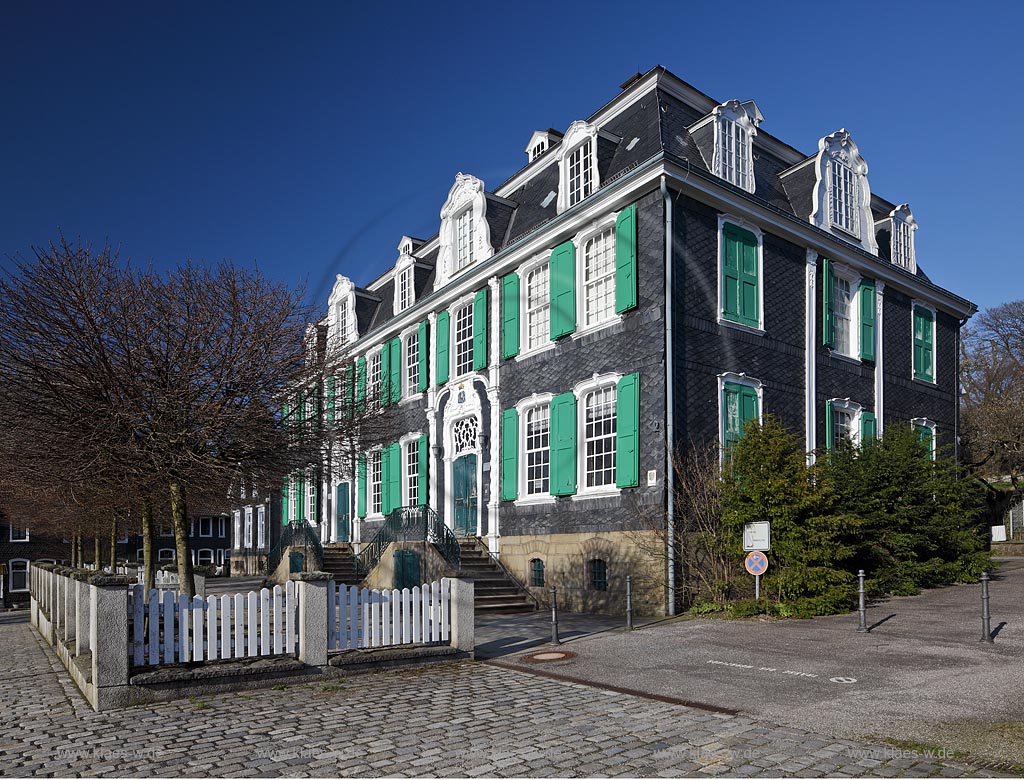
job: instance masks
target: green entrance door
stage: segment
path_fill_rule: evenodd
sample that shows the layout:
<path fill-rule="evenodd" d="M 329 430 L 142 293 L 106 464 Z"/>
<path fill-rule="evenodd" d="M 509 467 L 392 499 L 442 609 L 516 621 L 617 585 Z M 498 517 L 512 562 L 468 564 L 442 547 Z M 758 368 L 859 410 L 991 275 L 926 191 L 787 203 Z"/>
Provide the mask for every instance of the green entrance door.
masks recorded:
<path fill-rule="evenodd" d="M 336 542 L 348 542 L 350 539 L 349 531 L 350 527 L 350 510 L 349 483 L 339 483 L 336 487 L 335 496 Z"/>
<path fill-rule="evenodd" d="M 453 485 L 455 517 L 453 530 L 456 535 L 465 536 L 476 536 L 477 528 L 477 454 L 468 454 L 456 459 L 453 464 Z"/>
<path fill-rule="evenodd" d="M 415 550 L 397 550 L 393 552 L 394 560 L 394 569 L 395 573 L 394 584 L 395 589 L 413 588 L 422 584 L 420 558 Z"/>

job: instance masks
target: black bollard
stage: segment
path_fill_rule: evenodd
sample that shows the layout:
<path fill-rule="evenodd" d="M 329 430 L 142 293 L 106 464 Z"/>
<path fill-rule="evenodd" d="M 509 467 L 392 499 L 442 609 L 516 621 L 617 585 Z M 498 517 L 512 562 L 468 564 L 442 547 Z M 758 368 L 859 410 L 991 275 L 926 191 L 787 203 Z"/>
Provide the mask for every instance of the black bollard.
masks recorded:
<path fill-rule="evenodd" d="M 858 588 L 859 598 L 859 625 L 857 631 L 866 634 L 869 630 L 866 623 L 865 577 L 865 570 L 859 570 L 858 575 L 859 584 Z"/>
<path fill-rule="evenodd" d="M 989 643 L 993 643 L 993 639 L 991 633 L 990 617 L 989 598 L 989 584 L 990 578 L 988 572 L 981 573 L 982 599 L 982 636 L 980 641 Z"/>
<path fill-rule="evenodd" d="M 560 644 L 560 640 L 558 634 L 557 605 L 556 601 L 557 597 L 556 588 L 553 584 L 551 587 L 551 639 L 552 644 Z"/>
<path fill-rule="evenodd" d="M 626 622 L 627 630 L 632 631 L 634 626 L 633 625 L 632 591 L 631 576 L 627 574 L 626 581 Z"/>

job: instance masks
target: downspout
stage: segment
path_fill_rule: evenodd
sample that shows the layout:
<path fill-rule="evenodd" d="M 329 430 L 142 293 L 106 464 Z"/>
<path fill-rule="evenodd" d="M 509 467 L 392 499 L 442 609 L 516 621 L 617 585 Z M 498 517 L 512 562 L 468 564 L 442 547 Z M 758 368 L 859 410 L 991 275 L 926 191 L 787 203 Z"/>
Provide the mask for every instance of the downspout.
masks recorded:
<path fill-rule="evenodd" d="M 959 420 L 961 411 L 962 389 L 960 370 L 962 342 L 962 328 L 968 321 L 970 317 L 965 317 L 959 320 L 956 338 L 955 361 L 954 394 L 955 398 L 954 415 L 954 460 L 958 465 L 960 462 Z"/>
<path fill-rule="evenodd" d="M 673 377 L 673 308 L 672 304 L 673 276 L 673 216 L 671 199 L 664 174 L 660 181 L 660 189 L 664 200 L 665 216 L 665 306 L 666 424 L 667 458 L 666 474 L 667 496 L 666 550 L 667 558 L 667 612 L 670 616 L 676 614 L 676 575 L 675 566 L 676 550 L 674 504 L 674 486 L 675 480 L 674 465 L 674 400 Z"/>

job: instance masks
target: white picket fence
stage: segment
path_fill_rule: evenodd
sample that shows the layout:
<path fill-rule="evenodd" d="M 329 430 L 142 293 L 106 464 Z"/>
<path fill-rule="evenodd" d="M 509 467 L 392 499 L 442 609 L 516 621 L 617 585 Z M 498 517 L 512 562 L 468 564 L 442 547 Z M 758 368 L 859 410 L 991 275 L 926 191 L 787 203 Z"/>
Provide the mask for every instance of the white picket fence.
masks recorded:
<path fill-rule="evenodd" d="M 450 581 L 446 579 L 407 589 L 397 590 L 370 590 L 331 581 L 328 591 L 328 646 L 330 650 L 363 648 L 425 643 L 447 643 L 450 638 L 451 616 L 451 598 Z"/>
<path fill-rule="evenodd" d="M 152 589 L 147 600 L 142 584 L 133 586 L 129 593 L 128 607 L 132 622 L 132 651 L 134 666 L 247 658 L 285 654 L 294 655 L 297 648 L 297 601 L 295 584 L 289 580 L 284 588 L 277 584 L 272 590 L 263 589 L 242 594 L 189 598 L 166 589 Z"/>

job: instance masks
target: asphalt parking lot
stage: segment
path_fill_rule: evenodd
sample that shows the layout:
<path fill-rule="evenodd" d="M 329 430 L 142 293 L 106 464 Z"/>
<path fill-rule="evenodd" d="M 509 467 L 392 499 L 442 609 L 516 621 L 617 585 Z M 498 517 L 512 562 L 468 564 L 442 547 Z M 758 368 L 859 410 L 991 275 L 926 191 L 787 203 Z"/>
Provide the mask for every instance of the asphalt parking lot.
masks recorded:
<path fill-rule="evenodd" d="M 484 644 L 501 663 L 606 685 L 715 706 L 845 738 L 891 739 L 955 750 L 996 761 L 1024 765 L 1024 560 L 1004 559 L 991 586 L 993 644 L 982 643 L 980 585 L 958 585 L 874 604 L 868 609 L 869 634 L 857 634 L 857 614 L 805 620 L 739 620 L 697 619 L 654 622 L 628 634 L 614 625 L 622 620 L 590 618 L 561 645 L 576 657 L 542 665 L 523 661 L 524 651 L 542 649 L 550 632 L 547 615 L 524 616 L 517 643 L 496 641 L 485 624 L 479 631 Z"/>

